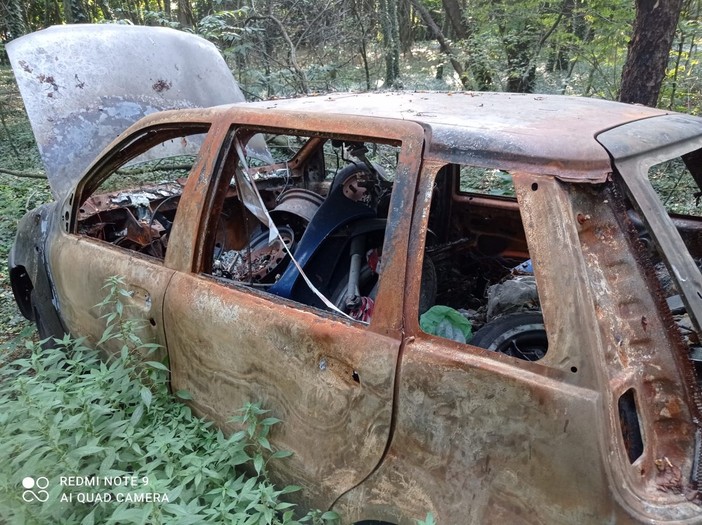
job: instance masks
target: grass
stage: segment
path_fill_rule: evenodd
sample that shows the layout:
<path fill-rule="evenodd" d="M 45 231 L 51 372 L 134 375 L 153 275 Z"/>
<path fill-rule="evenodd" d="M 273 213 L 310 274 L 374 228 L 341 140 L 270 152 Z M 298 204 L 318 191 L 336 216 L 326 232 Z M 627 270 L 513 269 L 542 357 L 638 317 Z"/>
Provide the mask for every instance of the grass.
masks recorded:
<path fill-rule="evenodd" d="M 28 355 L 0 366 L 0 507 L 0 523 L 34 524 L 57 523 L 88 525 L 96 523 L 172 525 L 227 523 L 258 525 L 330 524 L 337 521 L 336 513 L 315 511 L 296 518 L 294 505 L 285 501 L 285 495 L 299 490 L 298 486 L 274 487 L 267 475 L 268 463 L 286 460 L 290 453 L 272 449 L 267 437 L 272 426 L 282 423 L 257 405 L 247 404 L 233 420 L 240 430 L 226 437 L 210 423 L 194 416 L 188 407 L 172 396 L 168 389 L 168 370 L 164 364 L 148 359 L 155 347 L 141 342 L 121 300 L 125 294 L 122 281 L 113 277 L 106 286 L 107 296 L 101 305 L 108 326 L 102 339 L 119 342 L 122 351 L 106 360 L 99 350 L 86 347 L 81 339 L 66 337 L 49 350 L 36 343 L 27 343 Z M 186 391 L 175 395 L 188 400 Z M 71 476 L 83 483 L 67 481 Z"/>

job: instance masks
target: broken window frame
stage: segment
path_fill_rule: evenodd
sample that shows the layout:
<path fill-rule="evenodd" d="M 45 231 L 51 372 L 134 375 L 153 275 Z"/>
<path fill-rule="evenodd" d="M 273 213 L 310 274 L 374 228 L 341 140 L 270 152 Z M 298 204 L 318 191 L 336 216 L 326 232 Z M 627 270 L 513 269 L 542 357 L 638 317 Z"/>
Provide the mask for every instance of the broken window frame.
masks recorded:
<path fill-rule="evenodd" d="M 680 291 L 683 302 L 698 333 L 702 335 L 702 275 L 694 261 L 673 221 L 648 179 L 648 173 L 652 167 L 671 160 L 682 157 L 693 176 L 698 170 L 690 167 L 690 159 L 697 155 L 702 145 L 702 138 L 678 144 L 674 144 L 658 150 L 651 154 L 614 160 L 615 171 L 612 178 L 625 190 L 629 200 L 640 216 L 672 278 Z"/>
<path fill-rule="evenodd" d="M 88 171 L 76 187 L 75 193 L 70 195 L 67 204 L 71 211 L 65 210 L 68 217 L 64 228 L 69 234 L 86 236 L 78 231 L 81 222 L 89 217 L 81 218 L 81 211 L 86 202 L 92 197 L 98 195 L 101 186 L 122 168 L 129 165 L 132 161 L 153 148 L 172 140 L 185 137 L 202 135 L 202 139 L 187 177 L 191 178 L 194 168 L 200 163 L 200 154 L 211 128 L 211 122 L 192 122 L 178 123 L 174 122 L 149 126 L 138 130 L 118 143 L 110 152 L 102 156 Z M 119 249 L 163 263 L 166 258 L 124 247 L 109 241 L 105 241 L 93 236 L 87 236 L 99 242 L 106 242 Z M 108 191 L 105 195 L 116 193 L 129 193 L 129 189 L 135 193 L 142 190 L 136 188 L 124 188 L 124 190 L 117 189 Z M 109 206 L 106 211 L 113 211 L 120 208 L 127 208 L 131 205 L 122 206 Z M 186 185 L 182 185 L 177 199 L 181 199 Z M 166 200 L 171 198 L 176 194 L 163 197 L 157 207 Z M 176 223 L 178 215 L 177 208 L 172 223 Z M 159 184 L 149 184 L 155 188 Z"/>
<path fill-rule="evenodd" d="M 345 319 L 361 326 L 378 326 L 391 316 L 390 312 L 397 309 L 397 305 L 387 307 L 388 299 L 384 300 L 386 306 L 381 305 L 369 323 L 351 319 L 346 316 L 292 299 L 272 294 L 265 290 L 247 283 L 214 276 L 211 271 L 215 246 L 215 235 L 216 227 L 230 183 L 241 163 L 240 154 L 236 152 L 238 142 L 242 151 L 246 151 L 247 141 L 265 134 L 293 136 L 307 138 L 304 144 L 287 162 L 289 168 L 297 168 L 309 158 L 314 164 L 315 150 L 322 143 L 331 140 L 397 145 L 399 151 L 397 162 L 397 173 L 402 172 L 411 176 L 406 182 L 410 187 L 414 187 L 418 170 L 418 159 L 411 153 L 412 147 L 416 148 L 417 137 L 410 133 L 392 132 L 385 135 L 360 135 L 326 129 L 319 127 L 314 130 L 305 129 L 275 128 L 268 126 L 253 124 L 233 124 L 227 133 L 217 158 L 215 172 L 212 178 L 212 196 L 208 200 L 208 210 L 203 210 L 201 230 L 204 234 L 201 241 L 203 257 L 196 271 L 201 275 L 215 280 L 224 286 L 232 286 L 264 298 L 299 308 L 308 309 L 318 315 L 331 316 L 337 319 Z M 403 215 L 403 205 L 393 207 L 393 201 L 400 197 L 395 197 L 395 188 L 393 186 L 389 214 L 384 234 L 384 250 L 390 241 L 389 237 L 395 235 L 390 225 L 400 221 L 392 221 L 391 216 Z M 383 283 L 392 279 L 379 276 L 377 300 L 383 296 L 394 296 L 394 302 L 397 303 L 397 295 L 386 291 L 392 285 Z M 401 320 L 396 318 L 392 324 L 400 326 Z M 260 166 L 256 166 L 252 171 L 260 170 Z M 400 260 L 399 254 L 392 258 Z M 404 123 L 400 123 L 398 127 L 403 127 Z M 413 123 L 408 127 L 415 127 Z"/>
<path fill-rule="evenodd" d="M 424 332 L 419 325 L 418 305 L 421 292 L 421 281 L 408 279 L 405 308 L 405 323 L 407 334 L 417 339 L 452 348 L 462 352 L 466 352 L 508 363 L 513 366 L 523 367 L 551 375 L 550 369 L 559 368 L 564 369 L 564 377 L 575 374 L 579 368 L 579 356 L 564 356 L 562 346 L 559 348 L 552 337 L 549 320 L 555 320 L 556 301 L 544 301 L 539 290 L 543 278 L 535 266 L 534 274 L 541 305 L 539 311 L 543 316 L 550 349 L 543 358 L 535 361 L 523 360 L 475 346 L 469 342 L 461 343 Z M 417 195 L 413 220 L 410 253 L 421 254 L 421 257 L 409 258 L 408 263 L 408 275 L 422 275 L 423 260 L 425 255 L 433 190 L 439 173 L 448 166 L 455 165 L 460 168 L 457 159 L 430 158 L 425 160 L 420 178 L 420 185 Z M 460 191 L 458 176 L 456 176 L 451 195 L 451 207 L 455 206 L 457 201 L 463 201 L 465 205 L 478 202 L 486 204 L 492 201 L 511 208 L 510 202 L 520 212 L 521 220 L 524 224 L 523 208 L 517 197 L 511 197 L 468 193 Z M 496 169 L 512 174 L 516 190 L 519 185 L 517 173 L 495 164 L 485 169 Z M 534 256 L 528 233 L 525 227 L 525 239 L 530 258 Z M 540 180 L 544 179 L 544 175 L 533 175 Z M 554 177 L 547 177 L 554 181 Z"/>

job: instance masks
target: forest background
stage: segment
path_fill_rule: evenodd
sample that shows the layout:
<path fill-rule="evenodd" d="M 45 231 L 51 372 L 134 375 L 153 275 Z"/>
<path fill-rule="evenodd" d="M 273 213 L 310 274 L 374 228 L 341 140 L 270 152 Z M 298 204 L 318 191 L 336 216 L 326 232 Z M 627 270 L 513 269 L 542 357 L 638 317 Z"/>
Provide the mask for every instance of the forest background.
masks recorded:
<path fill-rule="evenodd" d="M 430 89 L 463 89 L 580 95 L 616 99 L 694 113 L 698 112 L 700 90 L 698 43 L 701 37 L 699 0 L 276 0 L 0 0 L 0 42 L 6 42 L 23 34 L 56 24 L 108 22 L 168 26 L 198 34 L 218 45 L 249 99 L 343 90 L 371 90 L 381 88 Z"/>

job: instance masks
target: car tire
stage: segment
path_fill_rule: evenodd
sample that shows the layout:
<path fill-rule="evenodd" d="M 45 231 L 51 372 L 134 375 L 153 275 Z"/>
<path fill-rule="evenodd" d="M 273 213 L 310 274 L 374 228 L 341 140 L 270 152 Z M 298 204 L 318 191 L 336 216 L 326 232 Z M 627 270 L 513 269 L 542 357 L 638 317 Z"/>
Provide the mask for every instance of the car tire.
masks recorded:
<path fill-rule="evenodd" d="M 530 361 L 537 361 L 546 355 L 548 347 L 548 342 L 542 314 L 538 312 L 524 312 L 504 315 L 491 321 L 476 332 L 470 342 L 471 345 L 477 346 L 491 351 L 498 352 L 520 359 Z"/>

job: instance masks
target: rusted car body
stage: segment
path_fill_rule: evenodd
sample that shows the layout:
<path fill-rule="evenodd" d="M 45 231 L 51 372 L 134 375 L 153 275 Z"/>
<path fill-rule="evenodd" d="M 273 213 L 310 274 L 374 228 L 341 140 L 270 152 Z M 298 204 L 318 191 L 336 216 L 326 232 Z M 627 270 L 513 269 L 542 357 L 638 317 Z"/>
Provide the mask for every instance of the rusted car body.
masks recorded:
<path fill-rule="evenodd" d="M 67 332 L 97 340 L 106 326 L 98 308 L 106 278 L 120 274 L 128 285 L 130 314 L 144 320 L 143 339 L 162 345 L 170 361 L 172 388 L 190 391 L 193 409 L 231 431 L 230 416 L 247 401 L 259 402 L 284 422 L 270 436 L 274 448 L 293 451 L 293 457 L 269 463 L 276 481 L 301 485 L 300 504 L 339 512 L 345 524 L 371 520 L 407 525 L 431 512 L 439 523 L 511 524 L 702 523 L 700 494 L 702 435 L 698 333 L 702 319 L 702 278 L 695 260 L 702 257 L 702 219 L 694 216 L 668 215 L 649 182 L 649 167 L 677 158 L 699 188 L 702 182 L 702 119 L 649 108 L 578 98 L 492 93 L 415 93 L 335 94 L 334 95 L 161 112 L 144 118 L 120 135 L 70 188 L 56 192 L 58 201 L 31 212 L 21 221 L 9 264 L 14 290 L 21 312 L 37 321 L 43 336 Z M 472 322 L 483 347 L 423 330 L 419 321 L 432 305 L 446 305 L 464 313 L 483 308 L 489 287 L 514 280 L 517 267 L 529 260 L 539 299 L 520 315 L 537 314 L 543 338 L 532 347 L 491 348 L 484 334 L 508 318 L 518 333 L 526 321 L 509 313 Z M 100 187 L 140 154 L 165 141 L 186 142 L 195 135 L 202 139 L 191 166 L 167 183 L 141 183 L 127 190 Z M 511 175 L 514 198 L 474 191 L 474 174 L 480 177 Z"/>

